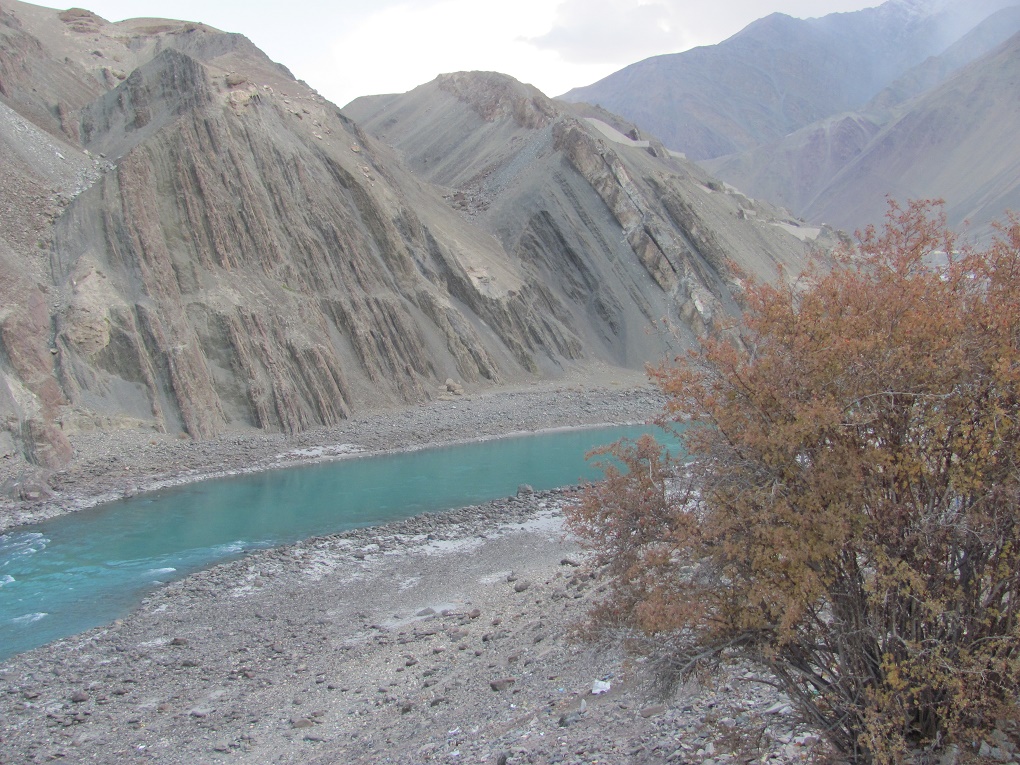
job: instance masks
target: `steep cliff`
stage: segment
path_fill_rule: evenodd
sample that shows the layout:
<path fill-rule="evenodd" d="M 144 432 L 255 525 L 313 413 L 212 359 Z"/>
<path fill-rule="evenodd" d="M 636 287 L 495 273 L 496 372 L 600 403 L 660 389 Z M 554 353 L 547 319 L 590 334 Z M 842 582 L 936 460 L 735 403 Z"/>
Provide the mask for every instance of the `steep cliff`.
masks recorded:
<path fill-rule="evenodd" d="M 0 142 L 19 160 L 0 169 L 0 200 L 11 221 L 0 235 L 0 451 L 19 451 L 38 464 L 57 465 L 71 454 L 67 436 L 84 429 L 150 427 L 206 439 L 240 427 L 294 431 L 334 422 L 359 409 L 425 400 L 449 377 L 477 385 L 497 385 L 600 360 L 637 367 L 709 328 L 715 312 L 733 312 L 741 272 L 772 278 L 780 261 L 796 271 L 809 247 L 759 216 L 751 201 L 709 189 L 709 180 L 657 147 L 641 148 L 607 139 L 592 123 L 565 113 L 538 92 L 521 97 L 519 83 L 498 76 L 458 76 L 441 80 L 426 149 L 395 151 L 365 135 L 354 122 L 243 39 L 197 24 L 146 19 L 111 24 L 84 10 L 59 12 L 7 0 L 0 1 Z M 659 318 L 674 318 L 680 334 L 654 328 Z"/>

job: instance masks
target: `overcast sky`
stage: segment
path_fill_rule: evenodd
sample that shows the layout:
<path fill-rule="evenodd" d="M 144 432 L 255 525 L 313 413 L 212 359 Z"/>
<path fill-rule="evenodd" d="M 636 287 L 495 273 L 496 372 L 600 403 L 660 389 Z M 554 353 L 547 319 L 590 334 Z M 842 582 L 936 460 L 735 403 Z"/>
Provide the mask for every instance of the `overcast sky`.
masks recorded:
<path fill-rule="evenodd" d="M 587 85 L 631 63 L 651 56 L 722 41 L 754 20 L 776 11 L 803 18 L 879 5 L 881 0 L 588 0 L 262 0 L 83 0 L 79 4 L 112 21 L 145 16 L 200 21 L 226 31 L 241 33 L 329 99 L 342 106 L 359 95 L 404 92 L 435 78 L 436 74 L 465 70 L 495 70 L 532 84 L 553 97 L 573 87 Z"/>

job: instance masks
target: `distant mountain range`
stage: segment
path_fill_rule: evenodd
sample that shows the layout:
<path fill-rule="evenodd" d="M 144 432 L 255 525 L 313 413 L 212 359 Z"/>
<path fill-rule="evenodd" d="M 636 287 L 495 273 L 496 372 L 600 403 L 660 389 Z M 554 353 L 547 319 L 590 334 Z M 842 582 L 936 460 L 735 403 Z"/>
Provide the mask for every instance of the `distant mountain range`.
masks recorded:
<path fill-rule="evenodd" d="M 195 23 L 146 19 L 111 23 L 85 10 L 56 11 L 11 0 L 0 0 L 0 328 L 0 454 L 55 468 L 69 459 L 73 434 L 95 429 L 148 428 L 208 439 L 238 428 L 295 431 L 336 422 L 358 411 L 445 396 L 449 377 L 471 390 L 548 377 L 608 364 L 639 368 L 685 347 L 739 309 L 743 279 L 794 275 L 833 240 L 830 232 L 800 225 L 775 209 L 730 190 L 621 119 L 600 110 L 555 102 L 504 75 L 481 73 L 446 75 L 404 96 L 363 99 L 341 112 L 244 38 Z"/>
<path fill-rule="evenodd" d="M 944 197 L 951 222 L 979 238 L 989 233 L 988 222 L 1017 207 L 1017 133 L 1016 33 L 1020 32 L 1020 4 L 1015 0 L 891 0 L 878 7 L 806 20 L 773 13 L 720 44 L 638 62 L 592 85 L 570 91 L 561 98 L 572 102 L 587 101 L 623 115 L 747 194 L 783 205 L 799 216 L 851 231 L 882 218 L 887 198 Z"/>

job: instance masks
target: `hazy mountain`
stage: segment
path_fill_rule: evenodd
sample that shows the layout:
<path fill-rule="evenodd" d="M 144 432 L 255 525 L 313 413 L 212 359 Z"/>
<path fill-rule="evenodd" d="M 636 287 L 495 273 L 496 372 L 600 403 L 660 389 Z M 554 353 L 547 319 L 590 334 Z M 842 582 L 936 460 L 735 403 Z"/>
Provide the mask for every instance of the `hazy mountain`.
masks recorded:
<path fill-rule="evenodd" d="M 946 199 L 950 223 L 960 228 L 969 220 L 974 236 L 988 235 L 988 223 L 1018 205 L 1015 188 L 1017 147 L 1014 137 L 1020 128 L 1016 106 L 1017 40 L 1014 36 L 1020 29 L 1020 8 L 1009 8 L 995 14 L 939 57 L 932 57 L 879 94 L 862 112 L 838 115 L 806 127 L 781 140 L 741 154 L 704 162 L 708 170 L 750 194 L 767 198 L 809 218 L 851 230 L 881 220 L 887 195 L 902 201 L 918 197 Z"/>
<path fill-rule="evenodd" d="M 915 101 L 876 135 L 856 158 L 837 173 L 803 211 L 810 218 L 849 228 L 881 220 L 885 195 L 900 200 L 924 197 L 945 199 L 950 225 L 975 237 L 987 236 L 990 221 L 1001 219 L 1005 210 L 1020 210 L 1020 144 L 1016 138 L 1020 130 L 1020 101 L 1015 97 L 1020 83 L 1020 33 L 997 49 Z"/>
<path fill-rule="evenodd" d="M 586 101 L 616 112 L 662 138 L 666 145 L 699 160 L 742 152 L 763 144 L 770 144 L 809 124 L 860 108 L 918 64 L 941 52 L 1001 7 L 1018 5 L 1017 0 L 891 0 L 875 8 L 811 19 L 797 19 L 777 13 L 759 20 L 720 44 L 647 59 L 627 67 L 594 84 L 569 91 L 562 98 L 571 102 Z"/>
<path fill-rule="evenodd" d="M 771 209 L 729 192 L 653 142 L 631 140 L 584 112 L 574 113 L 508 78 L 481 74 L 446 76 L 403 97 L 373 100 L 351 109 L 399 149 L 384 146 L 244 38 L 197 24 L 148 19 L 111 23 L 80 9 L 62 12 L 0 0 L 0 210 L 0 452 L 20 451 L 39 464 L 58 464 L 69 455 L 68 435 L 83 429 L 149 427 L 206 438 L 236 427 L 295 430 L 336 421 L 359 409 L 430 398 L 449 376 L 476 387 L 557 374 L 568 367 L 600 362 L 638 366 L 686 343 L 721 313 L 736 311 L 743 273 L 774 278 L 781 263 L 793 274 L 807 261 L 811 232 L 772 217 Z"/>

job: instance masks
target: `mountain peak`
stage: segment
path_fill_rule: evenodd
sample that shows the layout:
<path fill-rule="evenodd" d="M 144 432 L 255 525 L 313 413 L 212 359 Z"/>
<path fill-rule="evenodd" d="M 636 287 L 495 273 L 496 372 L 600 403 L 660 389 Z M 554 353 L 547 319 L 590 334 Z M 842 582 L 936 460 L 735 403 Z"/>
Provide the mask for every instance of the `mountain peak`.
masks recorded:
<path fill-rule="evenodd" d="M 536 128 L 545 127 L 557 116 L 558 110 L 554 102 L 535 87 L 518 81 L 510 76 L 498 73 L 474 71 L 439 75 L 436 80 L 438 87 L 471 106 L 484 121 L 491 122 L 503 117 L 512 116 L 517 123 L 523 127 Z"/>

